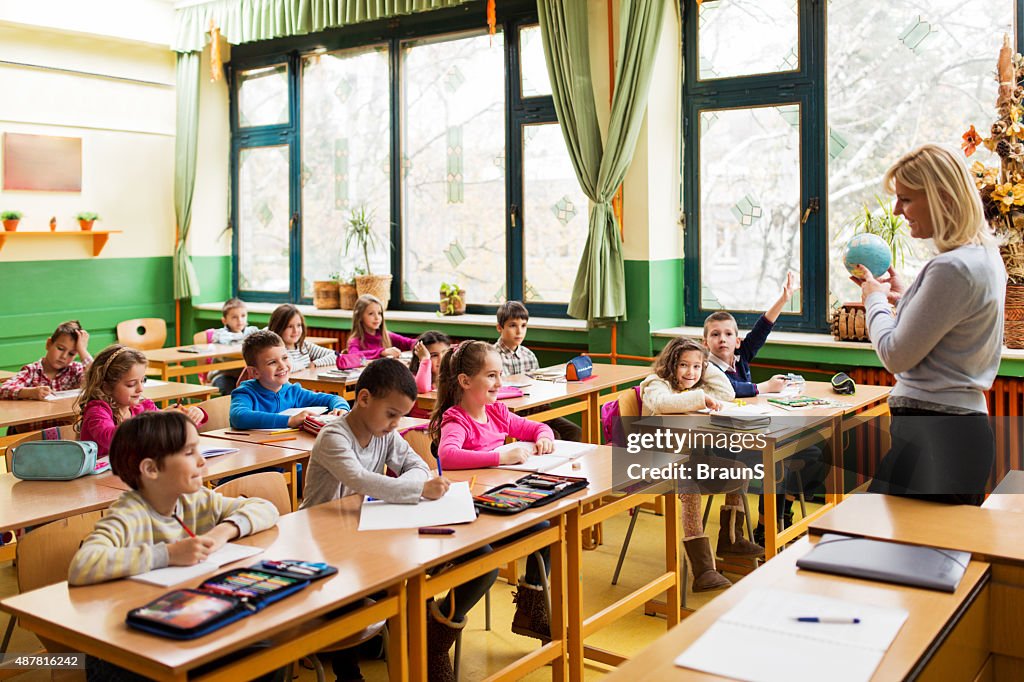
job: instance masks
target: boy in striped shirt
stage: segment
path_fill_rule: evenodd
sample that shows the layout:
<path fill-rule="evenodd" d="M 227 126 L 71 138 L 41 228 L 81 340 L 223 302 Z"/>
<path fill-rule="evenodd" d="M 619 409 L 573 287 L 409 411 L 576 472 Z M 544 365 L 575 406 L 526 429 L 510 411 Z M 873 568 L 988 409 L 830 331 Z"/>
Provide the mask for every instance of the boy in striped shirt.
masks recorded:
<path fill-rule="evenodd" d="M 133 575 L 168 566 L 188 566 L 200 562 L 231 540 L 270 528 L 276 524 L 279 514 L 272 503 L 258 498 L 234 498 L 226 497 L 203 486 L 204 458 L 200 451 L 198 433 L 192 422 L 180 412 L 156 411 L 143 413 L 122 423 L 114 435 L 109 455 L 112 471 L 132 488 L 116 501 L 82 544 L 71 563 L 68 580 L 71 585 L 85 585 Z"/>

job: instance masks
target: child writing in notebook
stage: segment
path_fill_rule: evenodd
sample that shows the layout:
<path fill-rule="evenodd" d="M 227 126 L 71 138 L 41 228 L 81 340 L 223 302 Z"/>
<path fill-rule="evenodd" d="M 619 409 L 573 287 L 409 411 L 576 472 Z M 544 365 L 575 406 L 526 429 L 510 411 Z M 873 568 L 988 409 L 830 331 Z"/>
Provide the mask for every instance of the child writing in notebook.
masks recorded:
<path fill-rule="evenodd" d="M 442 332 L 434 330 L 424 332 L 418 337 L 413 349 L 413 355 L 410 361 L 409 369 L 415 377 L 417 391 L 422 394 L 434 390 L 437 383 L 437 377 L 441 359 L 444 354 L 451 346 L 450 338 Z M 409 413 L 410 417 L 429 419 L 430 411 L 415 405 Z"/>
<path fill-rule="evenodd" d="M 404 351 L 412 350 L 416 340 L 388 331 L 385 324 L 382 304 L 375 296 L 364 294 L 358 298 L 353 310 L 353 323 L 348 345 L 348 354 L 370 360 L 380 357 L 389 357 L 396 358 Z"/>
<path fill-rule="evenodd" d="M 355 398 L 350 413 L 322 428 L 311 453 L 301 509 L 351 495 L 366 495 L 394 503 L 414 505 L 422 498 L 432 500 L 444 496 L 450 486 L 447 479 L 432 476 L 427 466 L 396 429 L 416 399 L 416 386 L 407 368 L 396 359 L 381 358 L 370 363 L 359 376 L 355 389 Z M 447 634 L 457 633 L 460 628 L 446 628 L 432 618 L 427 641 L 432 672 L 447 658 L 452 639 L 443 650 L 439 649 Z M 336 678 L 345 681 L 362 679 L 358 664 L 358 651 L 354 648 L 335 652 L 331 658 Z M 483 583 L 457 587 L 454 591 L 462 596 L 458 621 L 462 623 L 464 614 L 488 589 L 495 578 L 484 576 Z M 397 477 L 384 475 L 385 468 L 395 472 Z M 444 678 L 431 674 L 428 679 Z"/>
<path fill-rule="evenodd" d="M 80 440 L 97 442 L 97 456 L 107 456 L 115 433 L 124 421 L 141 413 L 160 409 L 152 401 L 143 397 L 148 362 L 143 352 L 124 346 L 114 344 L 101 351 L 88 369 L 83 387 L 75 406 L 78 413 L 77 428 Z M 197 426 L 205 423 L 208 417 L 202 409 L 194 406 L 171 405 L 165 411 L 180 411 Z"/>
<path fill-rule="evenodd" d="M 273 504 L 258 498 L 230 498 L 205 487 L 202 478 L 205 461 L 200 451 L 198 433 L 193 423 L 179 412 L 147 412 L 126 421 L 118 430 L 111 443 L 110 458 L 112 469 L 130 488 L 109 509 L 73 557 L 67 578 L 71 585 L 86 585 L 129 576 L 169 566 L 189 566 L 202 561 L 229 541 L 271 528 L 277 523 L 278 513 Z M 141 678 L 105 661 L 88 657 L 86 663 L 88 679 L 120 680 Z"/>
<path fill-rule="evenodd" d="M 289 355 L 292 372 L 303 370 L 310 366 L 322 367 L 335 365 L 336 352 L 306 341 L 306 328 L 303 315 L 296 306 L 289 304 L 284 304 L 277 307 L 272 313 L 269 320 L 267 329 L 280 337 Z"/>
<path fill-rule="evenodd" d="M 437 445 L 439 469 L 463 469 L 522 463 L 533 453 L 546 454 L 554 451 L 553 433 L 546 424 L 530 421 L 511 413 L 506 406 L 497 402 L 497 392 L 501 385 L 502 363 L 493 345 L 480 341 L 464 341 L 443 355 L 439 368 L 436 400 L 429 427 L 431 437 Z M 548 552 L 544 548 L 542 567 L 533 554 L 528 558 L 525 578 L 521 579 L 515 597 L 516 609 L 512 625 L 512 632 L 546 641 L 550 636 L 549 617 L 542 589 L 543 577 L 541 572 L 548 570 Z M 510 436 L 524 443 L 501 452 L 496 449 Z M 548 526 L 546 521 L 527 532 Z"/>
<path fill-rule="evenodd" d="M 669 342 L 654 361 L 652 373 L 640 383 L 643 416 L 664 415 L 694 412 L 704 409 L 720 410 L 723 402 L 735 398 L 730 383 L 718 368 L 708 363 L 708 350 L 697 341 L 684 337 L 676 337 Z M 722 589 L 731 585 L 730 581 L 716 570 L 709 539 L 704 533 L 699 492 L 684 492 L 680 497 L 685 551 L 693 569 L 693 592 L 699 592 Z M 763 548 L 742 538 L 742 529 L 744 518 L 741 495 L 745 493 L 746 485 L 744 481 L 742 491 L 727 493 L 721 512 L 721 527 L 716 551 L 719 556 L 756 557 L 765 555 Z M 714 458 L 709 463 L 716 468 L 730 467 L 731 463 Z M 683 481 L 683 489 L 697 488 L 688 481 Z"/>
<path fill-rule="evenodd" d="M 297 427 L 309 416 L 319 414 L 320 411 L 300 409 L 295 415 L 279 414 L 286 409 L 325 407 L 333 414 L 337 415 L 349 410 L 349 403 L 341 396 L 305 390 L 301 385 L 289 383 L 289 379 L 292 369 L 290 364 L 292 355 L 278 335 L 270 330 L 260 330 L 248 336 L 243 343 L 242 352 L 247 372 L 255 378 L 244 381 L 232 392 L 229 416 L 231 427 L 237 429 L 265 429 Z"/>
<path fill-rule="evenodd" d="M 36 362 L 23 366 L 19 372 L 5 381 L 0 388 L 0 400 L 20 399 L 25 400 L 42 400 L 56 392 L 80 388 L 85 372 L 93 360 L 88 351 L 89 333 L 81 327 L 77 320 L 71 320 L 60 324 L 45 343 L 45 355 Z M 75 361 L 76 354 L 81 361 Z"/>

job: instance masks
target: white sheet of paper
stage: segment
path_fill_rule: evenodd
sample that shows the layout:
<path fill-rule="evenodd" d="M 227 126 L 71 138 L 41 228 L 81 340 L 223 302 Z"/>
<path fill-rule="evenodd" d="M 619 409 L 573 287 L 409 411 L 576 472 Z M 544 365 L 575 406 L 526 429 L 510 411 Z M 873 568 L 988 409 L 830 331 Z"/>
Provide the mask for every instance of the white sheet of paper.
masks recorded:
<path fill-rule="evenodd" d="M 168 382 L 147 377 L 145 382 L 145 386 L 148 387 L 162 386 L 167 384 Z"/>
<path fill-rule="evenodd" d="M 82 388 L 71 389 L 60 391 L 56 391 L 45 397 L 45 400 L 58 400 L 66 398 L 73 398 L 80 395 Z"/>
<path fill-rule="evenodd" d="M 202 448 L 201 453 L 205 459 L 207 458 L 238 452 L 238 448 L 224 447 L 210 447 L 206 448 Z"/>
<path fill-rule="evenodd" d="M 532 455 L 525 463 L 501 465 L 497 468 L 510 470 L 529 471 L 544 473 L 565 464 L 597 447 L 593 444 L 559 440 L 555 439 L 555 453 L 543 455 Z M 535 444 L 526 442 L 516 442 L 503 445 L 495 450 L 503 452 L 514 447 L 523 445 L 534 446 L 535 453 Z"/>
<path fill-rule="evenodd" d="M 317 415 L 325 413 L 330 409 L 326 406 L 315 406 L 311 407 L 301 407 L 289 408 L 278 413 L 282 415 L 293 416 L 302 412 L 311 412 Z"/>
<path fill-rule="evenodd" d="M 515 374 L 513 375 L 503 375 L 501 378 L 503 386 L 522 388 L 533 385 L 536 382 L 525 374 Z"/>
<path fill-rule="evenodd" d="M 232 543 L 228 543 L 209 556 L 206 561 L 190 566 L 171 566 L 131 576 L 131 580 L 162 586 L 170 586 L 214 572 L 221 566 L 262 553 L 262 548 Z"/>
<path fill-rule="evenodd" d="M 830 682 L 861 682 L 869 680 L 908 616 L 907 610 L 856 603 L 809 594 L 762 589 L 753 591 L 717 621 L 696 641 L 675 660 L 676 665 L 727 677 L 755 682 L 781 682 L 819 677 L 827 668 Z M 801 623 L 795 619 L 802 616 L 823 616 L 860 618 L 859 624 Z M 744 656 L 736 656 L 735 651 L 744 651 Z"/>
<path fill-rule="evenodd" d="M 445 495 L 437 500 L 422 500 L 416 505 L 388 503 L 380 500 L 369 500 L 365 498 L 361 510 L 360 521 L 358 530 L 384 530 L 414 528 L 472 522 L 477 518 L 468 482 L 453 482 Z"/>

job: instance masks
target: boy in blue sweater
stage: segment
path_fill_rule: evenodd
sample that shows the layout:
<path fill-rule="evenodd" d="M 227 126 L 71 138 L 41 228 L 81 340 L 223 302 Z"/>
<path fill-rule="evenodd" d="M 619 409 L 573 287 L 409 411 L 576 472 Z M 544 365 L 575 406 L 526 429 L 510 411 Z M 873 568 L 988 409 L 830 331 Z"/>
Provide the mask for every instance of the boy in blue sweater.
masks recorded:
<path fill-rule="evenodd" d="M 309 391 L 296 384 L 289 383 L 291 365 L 288 352 L 282 340 L 276 333 L 263 329 L 247 336 L 243 343 L 242 353 L 248 369 L 256 378 L 245 381 L 231 393 L 230 422 L 232 428 L 243 429 L 298 427 L 306 417 L 318 412 L 305 410 L 291 416 L 278 413 L 284 410 L 298 408 L 327 407 L 332 415 L 349 411 L 349 405 L 345 399 L 336 395 Z"/>
<path fill-rule="evenodd" d="M 758 384 L 752 381 L 750 364 L 764 344 L 784 306 L 789 301 L 797 287 L 794 272 L 787 272 L 786 280 L 779 298 L 757 321 L 741 341 L 736 320 L 730 313 L 723 311 L 712 313 L 705 319 L 703 342 L 710 352 L 709 361 L 724 372 L 732 385 L 737 398 L 753 397 L 761 393 L 778 393 L 786 387 L 786 378 L 780 374 Z M 792 523 L 793 494 L 806 491 L 820 485 L 828 471 L 821 459 L 821 451 L 814 446 L 795 454 L 790 460 L 800 461 L 785 482 L 785 488 L 791 495 L 776 495 L 780 529 Z M 764 546 L 764 499 L 762 494 L 758 504 L 759 520 L 754 533 L 754 542 Z M 799 486 L 796 480 L 796 470 L 803 471 Z M 759 462 L 761 453 L 756 453 Z"/>

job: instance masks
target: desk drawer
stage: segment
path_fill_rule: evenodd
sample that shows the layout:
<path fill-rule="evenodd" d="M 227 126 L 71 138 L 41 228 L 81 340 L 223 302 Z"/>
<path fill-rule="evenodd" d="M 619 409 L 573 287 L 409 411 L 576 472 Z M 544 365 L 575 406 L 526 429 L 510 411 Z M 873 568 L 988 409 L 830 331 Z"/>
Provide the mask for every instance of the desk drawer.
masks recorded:
<path fill-rule="evenodd" d="M 986 581 L 974 595 L 973 600 L 953 618 L 957 620 L 941 640 L 936 642 L 930 657 L 919 675 L 911 677 L 917 682 L 950 682 L 962 680 L 967 681 L 975 680 L 986 664 L 990 653 L 990 644 L 991 602 L 992 596 L 990 584 Z"/>

